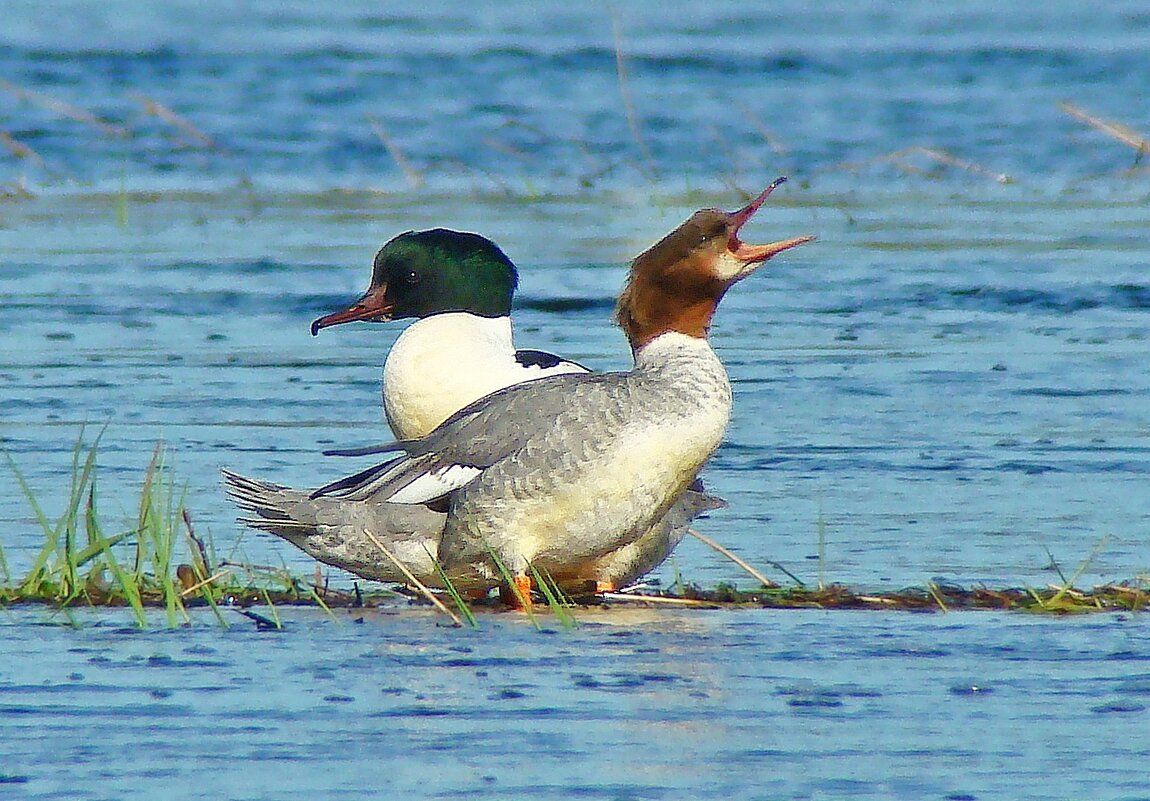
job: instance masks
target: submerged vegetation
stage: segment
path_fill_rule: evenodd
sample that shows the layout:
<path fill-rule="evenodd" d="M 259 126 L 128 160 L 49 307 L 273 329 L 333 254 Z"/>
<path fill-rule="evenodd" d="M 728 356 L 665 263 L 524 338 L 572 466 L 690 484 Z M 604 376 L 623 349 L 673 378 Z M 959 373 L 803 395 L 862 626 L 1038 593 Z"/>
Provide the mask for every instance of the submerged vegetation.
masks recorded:
<path fill-rule="evenodd" d="M 158 610 L 169 628 L 192 623 L 190 609 L 207 609 L 221 626 L 229 625 L 224 609 L 233 609 L 263 628 L 281 628 L 278 605 L 305 605 L 330 610 L 394 605 L 398 599 L 407 603 L 433 603 L 458 625 L 479 626 L 474 610 L 506 610 L 507 604 L 495 597 L 469 602 L 447 582 L 446 600 L 461 614 L 457 615 L 425 587 L 418 592 L 401 588 L 364 593 L 356 583 L 351 590 L 333 588 L 317 573 L 311 582 L 282 568 L 255 565 L 233 558 L 219 559 L 212 543 L 196 534 L 183 491 L 178 489 L 162 443 L 158 443 L 143 474 L 136 517 L 125 528 L 110 533 L 98 510 L 97 459 L 99 436 L 89 446 L 81 433 L 73 451 L 67 506 L 54 521 L 48 516 L 10 454 L 4 455 L 41 529 L 44 540 L 29 571 L 15 578 L 0 542 L 0 605 L 40 604 L 62 609 L 78 607 L 128 607 L 140 628 L 149 625 L 149 610 Z M 1082 590 L 1073 586 L 1090 561 L 1089 557 L 1069 579 L 1060 573 L 1061 583 L 1039 588 L 967 588 L 931 582 L 925 586 L 880 593 L 859 591 L 837 584 L 766 586 L 747 591 L 726 583 L 710 590 L 678 581 L 665 592 L 657 589 L 567 597 L 547 574 L 531 571 L 545 605 L 528 606 L 528 619 L 539 629 L 538 615 L 545 610 L 565 629 L 577 625 L 576 611 L 581 608 L 636 604 L 693 608 L 851 609 L 937 611 L 985 609 L 1055 614 L 1145 610 L 1150 599 L 1150 575 Z M 249 610 L 255 605 L 269 610 L 266 615 Z"/>
<path fill-rule="evenodd" d="M 422 192 L 440 176 L 464 176 L 476 194 L 536 197 L 543 191 L 538 185 L 539 174 L 571 179 L 580 191 L 598 187 L 608 177 L 629 172 L 650 180 L 675 171 L 677 167 L 659 163 L 652 152 L 632 95 L 622 37 L 616 18 L 613 23 L 616 76 L 620 103 L 631 141 L 608 149 L 592 138 L 552 133 L 522 118 L 508 115 L 477 143 L 477 152 L 489 151 L 503 162 L 533 168 L 527 172 L 492 169 L 451 156 L 410 154 L 379 118 L 370 114 L 362 121 L 376 147 L 392 161 L 410 192 Z M 126 91 L 118 100 L 132 112 L 115 121 L 54 95 L 0 79 L 0 96 L 83 127 L 101 140 L 112 141 L 125 161 L 140 159 L 147 146 L 141 144 L 159 138 L 168 140 L 171 153 L 193 153 L 199 158 L 221 159 L 239 169 L 241 189 L 251 191 L 250 166 L 238 161 L 236 153 L 167 102 L 137 91 Z M 805 185 L 829 174 L 878 170 L 930 180 L 960 174 L 1008 185 L 1027 179 L 961 155 L 960 146 L 910 140 L 892 150 L 788 170 Z M 722 154 L 722 163 L 712 166 L 722 184 L 750 198 L 765 159 L 785 158 L 793 149 L 780 139 L 760 113 L 741 102 L 736 106 L 745 129 L 726 133 L 712 126 L 696 151 Z M 23 131 L 0 130 L 0 154 L 23 170 L 16 178 L 0 181 L 0 197 L 17 200 L 35 198 L 37 183 L 29 181 L 28 175 L 38 175 L 45 184 L 75 178 L 57 155 L 39 152 Z M 1150 138 L 1123 122 L 1099 116 L 1075 103 L 1060 100 L 1049 108 L 1051 126 L 1060 114 L 1109 138 L 1118 145 L 1133 150 L 1133 161 L 1113 172 L 1094 177 L 1141 177 L 1150 169 L 1143 156 L 1150 151 Z M 129 194 L 122 178 L 116 209 L 118 225 L 126 226 Z M 570 157 L 543 166 L 545 145 L 561 148 Z M 738 157 L 743 150 L 763 152 L 749 159 Z"/>

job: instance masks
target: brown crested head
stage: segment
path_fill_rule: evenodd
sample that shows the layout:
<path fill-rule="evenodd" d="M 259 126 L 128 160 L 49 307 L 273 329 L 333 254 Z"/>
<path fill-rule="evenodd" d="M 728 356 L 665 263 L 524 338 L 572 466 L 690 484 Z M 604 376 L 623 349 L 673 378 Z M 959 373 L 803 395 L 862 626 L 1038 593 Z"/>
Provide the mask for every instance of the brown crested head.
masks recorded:
<path fill-rule="evenodd" d="M 696 212 L 680 226 L 637 257 L 632 264 L 630 275 L 616 308 L 616 322 L 622 327 L 635 352 L 664 332 L 674 331 L 701 338 L 706 337 L 715 309 L 725 293 L 732 285 L 751 274 L 763 263 L 780 252 L 813 240 L 814 236 L 802 236 L 762 245 L 750 245 L 739 240 L 738 232 L 785 178 L 779 177 L 746 206 L 734 212 L 706 208 Z"/>

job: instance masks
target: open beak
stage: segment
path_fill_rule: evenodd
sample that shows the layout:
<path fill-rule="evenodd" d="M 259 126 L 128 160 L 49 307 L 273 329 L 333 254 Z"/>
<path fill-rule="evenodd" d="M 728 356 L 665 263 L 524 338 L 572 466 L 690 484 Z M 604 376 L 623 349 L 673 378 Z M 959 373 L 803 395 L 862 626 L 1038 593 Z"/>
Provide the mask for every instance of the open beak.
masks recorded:
<path fill-rule="evenodd" d="M 394 305 L 386 299 L 387 284 L 371 287 L 366 293 L 347 309 L 316 319 L 311 326 L 311 332 L 314 337 L 320 330 L 324 328 L 348 322 L 361 320 L 385 322 L 390 320 Z"/>
<path fill-rule="evenodd" d="M 728 247 L 731 254 L 739 261 L 746 265 L 746 269 L 737 275 L 736 280 L 746 277 L 764 262 L 779 253 L 802 244 L 812 241 L 817 237 L 812 235 L 800 236 L 763 245 L 753 245 L 742 242 L 738 237 L 739 230 L 758 210 L 775 189 L 787 180 L 784 176 L 776 179 L 745 207 L 729 214 L 730 230 Z"/>

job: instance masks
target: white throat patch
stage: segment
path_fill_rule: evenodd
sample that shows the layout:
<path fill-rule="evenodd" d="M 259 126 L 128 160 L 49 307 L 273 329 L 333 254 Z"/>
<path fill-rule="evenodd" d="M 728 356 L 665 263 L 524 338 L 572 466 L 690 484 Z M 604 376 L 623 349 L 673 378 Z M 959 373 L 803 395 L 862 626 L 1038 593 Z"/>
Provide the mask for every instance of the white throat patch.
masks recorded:
<path fill-rule="evenodd" d="M 715 272 L 722 281 L 729 281 L 744 277 L 754 271 L 760 265 L 756 263 L 748 263 L 737 258 L 729 250 L 725 250 L 715 262 Z"/>

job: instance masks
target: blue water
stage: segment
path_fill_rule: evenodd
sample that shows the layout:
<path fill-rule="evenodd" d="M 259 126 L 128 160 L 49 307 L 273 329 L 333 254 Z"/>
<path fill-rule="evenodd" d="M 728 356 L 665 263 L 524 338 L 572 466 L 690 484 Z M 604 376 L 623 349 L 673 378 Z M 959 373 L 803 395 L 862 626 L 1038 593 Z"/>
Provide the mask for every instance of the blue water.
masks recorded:
<path fill-rule="evenodd" d="M 247 800 L 285 797 L 674 799 L 684 797 L 938 799 L 1145 798 L 1150 645 L 1145 625 L 1123 617 L 1049 621 L 1001 614 L 926 615 L 816 612 L 612 613 L 599 620 L 590 614 L 578 631 L 545 637 L 503 615 L 475 633 L 434 627 L 429 613 L 412 612 L 331 622 L 314 613 L 292 615 L 286 634 L 257 633 L 249 628 L 144 633 L 83 620 L 84 631 L 34 625 L 26 614 L 0 629 L 0 647 L 26 656 L 6 666 L 0 679 L 0 724 L 8 798 L 212 797 Z"/>
<path fill-rule="evenodd" d="M 132 132 L 129 142 L 29 103 L 6 103 L 3 128 L 42 155 L 47 167 L 29 170 L 104 187 L 215 188 L 249 180 L 278 188 L 357 187 L 393 191 L 407 188 L 404 177 L 367 119 L 374 116 L 430 186 L 448 190 L 571 193 L 590 185 L 645 189 L 654 180 L 714 189 L 724 179 L 756 186 L 778 171 L 815 177 L 846 189 L 854 184 L 827 176 L 837 167 L 919 144 L 937 147 L 1044 189 L 1129 166 L 1134 155 L 1057 110 L 1063 99 L 1146 132 L 1150 113 L 1137 103 L 1146 81 L 1145 53 L 1150 17 L 1139 0 L 1098 4 L 1059 2 L 1011 7 L 987 0 L 962 5 L 828 3 L 819 8 L 794 0 L 759 9 L 740 2 L 629 4 L 517 3 L 413 9 L 406 4 L 354 2 L 332 9 L 311 4 L 55 2 L 50 12 L 33 0 L 6 2 L 4 31 L 0 36 L 0 77 L 74 105 Z M 174 109 L 211 140 L 212 147 L 144 112 L 141 95 Z M 617 76 L 613 25 L 623 52 L 639 142 L 631 132 Z M 9 162 L 10 177 L 24 170 Z"/>
<path fill-rule="evenodd" d="M 1150 317 L 1148 171 L 1134 150 L 1059 111 L 1059 100 L 1150 134 L 1150 110 L 1143 106 L 1150 16 L 1140 3 L 965 4 L 695 4 L 414 8 L 389 4 L 57 3 L 6 2 L 0 34 L 0 77 L 33 98 L 0 88 L 0 129 L 31 150 L 0 154 L 0 439 L 51 515 L 63 509 L 75 439 L 101 430 L 99 500 L 110 529 L 129 524 L 152 448 L 162 438 L 198 529 L 222 552 L 311 574 L 312 564 L 287 544 L 236 527 L 217 468 L 310 487 L 354 468 L 318 455 L 321 448 L 383 438 L 378 371 L 399 326 L 348 326 L 309 337 L 308 323 L 362 292 L 376 247 L 399 231 L 442 225 L 487 233 L 521 266 L 518 340 L 606 370 L 626 367 L 629 350 L 609 317 L 629 259 L 702 205 L 733 208 L 779 173 L 793 177 L 744 233 L 750 242 L 816 232 L 820 241 L 787 253 L 723 300 L 712 339 L 736 386 L 733 426 L 704 478 L 731 503 L 699 526 L 783 583 L 774 561 L 803 579 L 890 590 L 927 581 L 1041 587 L 1081 568 L 1079 587 L 1150 574 Z M 1148 645 L 1141 615 L 1068 620 L 991 614 L 585 612 L 579 631 L 539 634 L 518 616 L 488 616 L 478 633 L 438 629 L 428 613 L 397 607 L 344 626 L 311 611 L 290 613 L 286 634 L 256 634 L 246 620 L 224 632 L 206 615 L 185 630 L 133 632 L 122 612 L 80 613 L 71 629 L 45 610 L 0 615 L 0 798 L 186 797 L 191 786 L 219 798 L 333 797 L 778 798 L 1146 798 Z M 29 569 L 42 539 L 27 501 L 0 467 L 0 542 L 13 576 Z M 735 566 L 692 540 L 655 577 L 751 585 Z M 120 137 L 44 105 L 43 95 L 131 131 Z M 625 61 L 633 130 L 616 71 L 616 29 Z M 164 104 L 192 128 L 146 114 L 140 97 Z M 372 117 L 407 164 L 407 173 L 373 130 Z M 944 163 L 915 147 L 940 149 L 962 163 Z"/>

